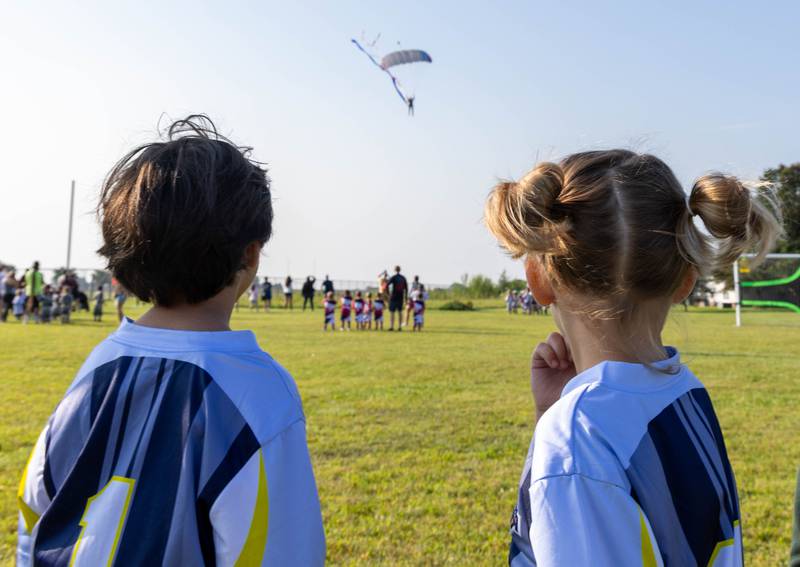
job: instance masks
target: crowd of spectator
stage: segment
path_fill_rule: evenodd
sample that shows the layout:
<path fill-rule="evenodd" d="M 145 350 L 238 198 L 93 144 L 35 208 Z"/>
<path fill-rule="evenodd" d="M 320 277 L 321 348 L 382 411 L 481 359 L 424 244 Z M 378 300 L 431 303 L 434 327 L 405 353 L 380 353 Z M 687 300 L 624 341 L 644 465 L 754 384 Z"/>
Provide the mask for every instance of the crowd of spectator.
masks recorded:
<path fill-rule="evenodd" d="M 94 321 L 98 322 L 102 321 L 104 305 L 106 298 L 106 286 L 101 284 L 89 290 L 91 297 L 81 289 L 80 282 L 73 270 L 64 270 L 48 284 L 37 260 L 19 276 L 13 266 L 0 265 L 0 322 L 16 320 L 24 324 L 31 322 L 38 323 L 47 323 L 57 320 L 64 324 L 70 323 L 72 314 L 79 310 L 92 311 Z M 112 280 L 112 285 L 117 316 L 120 322 L 124 316 L 123 308 L 128 293 Z M 90 301 L 93 306 L 90 310 Z"/>

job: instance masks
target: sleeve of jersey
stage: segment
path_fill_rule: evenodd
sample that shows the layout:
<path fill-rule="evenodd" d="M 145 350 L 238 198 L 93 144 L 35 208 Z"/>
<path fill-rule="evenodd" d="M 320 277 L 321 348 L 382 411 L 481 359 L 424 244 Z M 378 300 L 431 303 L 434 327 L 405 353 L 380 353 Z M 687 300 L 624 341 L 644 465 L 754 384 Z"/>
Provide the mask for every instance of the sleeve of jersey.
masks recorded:
<path fill-rule="evenodd" d="M 530 488 L 531 508 L 530 538 L 537 567 L 568 565 L 585 565 L 617 567 L 636 566 L 654 567 L 664 565 L 647 519 L 637 504 L 627 492 L 616 485 L 591 479 L 578 474 L 545 478 L 535 482 Z"/>
<path fill-rule="evenodd" d="M 46 456 L 46 442 L 49 424 L 41 433 L 30 455 L 19 484 L 17 496 L 17 502 L 19 510 L 17 557 L 17 564 L 22 566 L 32 564 L 31 555 L 31 534 L 40 517 L 50 503 L 50 497 L 47 492 L 43 481 Z"/>
<path fill-rule="evenodd" d="M 319 499 L 306 442 L 305 422 L 298 421 L 262 446 L 220 494 L 210 511 L 217 565 L 296 565 L 323 566 L 325 559 L 325 543 Z"/>

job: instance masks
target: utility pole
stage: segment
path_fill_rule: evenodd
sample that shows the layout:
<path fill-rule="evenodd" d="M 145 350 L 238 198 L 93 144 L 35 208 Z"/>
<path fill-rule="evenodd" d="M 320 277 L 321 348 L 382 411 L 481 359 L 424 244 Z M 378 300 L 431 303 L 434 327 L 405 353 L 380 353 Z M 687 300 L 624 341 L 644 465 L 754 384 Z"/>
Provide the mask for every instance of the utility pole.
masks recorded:
<path fill-rule="evenodd" d="M 69 213 L 67 254 L 66 265 L 66 269 L 69 270 L 71 266 L 71 247 L 72 243 L 73 221 L 74 202 L 75 192 L 75 180 L 71 180 L 70 202 Z"/>

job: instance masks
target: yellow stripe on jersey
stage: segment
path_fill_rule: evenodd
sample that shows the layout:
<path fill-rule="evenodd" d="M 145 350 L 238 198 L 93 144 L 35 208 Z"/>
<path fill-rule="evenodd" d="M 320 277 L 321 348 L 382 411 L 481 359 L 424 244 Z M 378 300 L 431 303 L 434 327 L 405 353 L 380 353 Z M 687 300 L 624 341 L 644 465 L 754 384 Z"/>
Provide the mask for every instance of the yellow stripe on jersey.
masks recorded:
<path fill-rule="evenodd" d="M 235 565 L 245 567 L 261 565 L 264 555 L 267 537 L 268 525 L 268 513 L 269 509 L 267 484 L 264 465 L 263 450 L 259 448 L 259 476 L 256 502 L 248 535 Z"/>
<path fill-rule="evenodd" d="M 734 545 L 735 539 L 731 537 L 730 539 L 724 540 L 717 543 L 713 551 L 710 559 L 708 563 L 709 567 L 713 566 L 714 562 L 715 562 L 718 555 L 723 548 Z"/>
<path fill-rule="evenodd" d="M 650 533 L 642 511 L 640 509 L 640 532 L 642 556 L 642 563 L 643 567 L 657 567 L 657 563 L 652 545 Z"/>
<path fill-rule="evenodd" d="M 735 541 L 735 537 L 729 539 L 718 542 L 715 547 L 713 551 L 710 559 L 707 565 L 710 567 L 714 564 L 718 555 L 722 549 L 722 548 L 734 545 Z M 733 523 L 734 530 L 740 525 L 740 521 L 736 519 Z"/>
<path fill-rule="evenodd" d="M 29 455 L 20 481 L 17 495 L 18 505 L 23 517 L 25 523 L 25 527 L 28 533 L 31 533 L 33 528 L 38 521 L 40 516 L 25 502 L 24 497 L 27 480 L 29 466 L 36 449 L 36 444 Z"/>

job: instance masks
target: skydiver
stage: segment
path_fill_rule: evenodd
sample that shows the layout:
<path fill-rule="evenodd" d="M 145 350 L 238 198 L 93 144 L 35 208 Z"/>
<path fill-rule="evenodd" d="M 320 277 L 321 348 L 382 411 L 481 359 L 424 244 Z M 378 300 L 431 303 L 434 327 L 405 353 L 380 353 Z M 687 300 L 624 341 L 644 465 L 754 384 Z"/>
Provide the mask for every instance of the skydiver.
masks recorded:
<path fill-rule="evenodd" d="M 408 111 L 409 116 L 414 116 L 414 96 L 410 96 L 412 97 L 408 97 L 407 101 Z"/>

